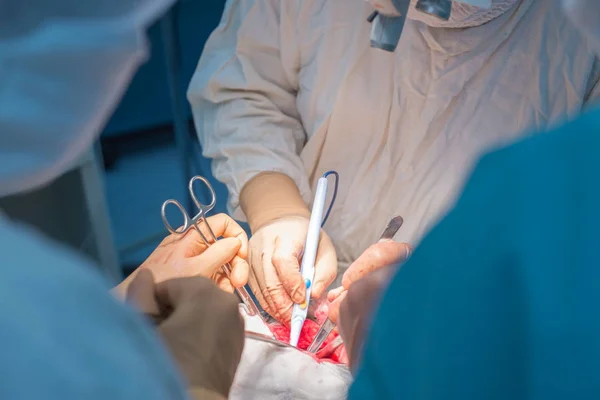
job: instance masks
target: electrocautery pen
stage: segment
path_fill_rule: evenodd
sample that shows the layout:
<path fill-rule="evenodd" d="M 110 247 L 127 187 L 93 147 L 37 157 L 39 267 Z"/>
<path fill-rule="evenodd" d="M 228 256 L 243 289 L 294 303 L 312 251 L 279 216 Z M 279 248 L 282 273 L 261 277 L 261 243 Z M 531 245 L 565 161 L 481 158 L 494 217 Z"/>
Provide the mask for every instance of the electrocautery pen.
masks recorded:
<path fill-rule="evenodd" d="M 326 177 L 321 177 L 318 181 L 307 233 L 301 267 L 301 274 L 306 286 L 306 296 L 305 301 L 301 304 L 294 304 L 292 314 L 290 340 L 290 345 L 296 347 L 298 343 L 301 331 L 307 316 L 308 307 L 310 300 L 314 277 L 316 256 L 318 248 L 327 191 L 328 181 Z"/>

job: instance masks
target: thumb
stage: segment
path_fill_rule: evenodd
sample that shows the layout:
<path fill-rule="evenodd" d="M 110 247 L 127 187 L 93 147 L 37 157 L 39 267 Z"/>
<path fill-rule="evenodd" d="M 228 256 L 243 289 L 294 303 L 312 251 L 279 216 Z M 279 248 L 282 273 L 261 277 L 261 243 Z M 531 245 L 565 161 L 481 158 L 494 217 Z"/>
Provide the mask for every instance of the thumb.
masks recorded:
<path fill-rule="evenodd" d="M 135 306 L 142 313 L 149 315 L 160 315 L 160 308 L 155 296 L 155 286 L 154 277 L 152 273 L 149 269 L 143 268 L 138 271 L 136 276 L 129 286 L 126 295 L 127 302 Z"/>
<path fill-rule="evenodd" d="M 336 279 L 338 265 L 337 256 L 331 240 L 325 234 L 319 246 L 316 263 L 315 264 L 315 273 L 313 289 L 312 288 L 311 297 L 316 298 L 320 298 L 328 287 Z"/>
<path fill-rule="evenodd" d="M 332 289 L 328 292 L 327 296 L 327 300 L 330 302 L 332 302 L 339 297 L 342 293 L 346 291 L 346 290 L 343 286 L 339 286 L 339 287 Z"/>
<path fill-rule="evenodd" d="M 206 249 L 203 253 L 197 256 L 186 259 L 185 276 L 198 276 L 211 277 L 221 267 L 235 258 L 242 245 L 241 241 L 236 238 L 224 238 L 219 240 Z"/>
<path fill-rule="evenodd" d="M 271 260 L 272 264 L 275 268 L 282 285 L 289 296 L 294 303 L 302 303 L 306 295 L 306 287 L 300 272 L 300 262 L 304 249 L 304 243 L 300 240 L 291 237 L 283 236 L 278 236 L 275 240 L 275 248 Z"/>
<path fill-rule="evenodd" d="M 345 300 L 347 293 L 347 291 L 344 291 L 330 303 L 328 311 L 328 318 L 333 322 L 338 325 L 340 308 L 341 303 Z"/>

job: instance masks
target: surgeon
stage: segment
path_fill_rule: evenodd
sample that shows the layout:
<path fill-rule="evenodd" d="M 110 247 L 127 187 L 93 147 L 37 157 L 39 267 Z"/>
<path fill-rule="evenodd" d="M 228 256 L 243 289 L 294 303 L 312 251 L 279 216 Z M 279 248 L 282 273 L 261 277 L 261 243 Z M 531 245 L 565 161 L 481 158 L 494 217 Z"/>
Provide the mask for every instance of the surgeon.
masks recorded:
<path fill-rule="evenodd" d="M 115 291 L 155 321 L 156 332 L 138 315 L 110 294 L 109 285 L 87 261 L 32 229 L 0 215 L 0 341 L 3 347 L 0 362 L 0 399 L 188 399 L 226 399 L 243 349 L 244 329 L 235 297 L 225 292 L 247 278 L 247 264 L 241 261 L 247 246 L 246 236 L 238 225 L 225 215 L 209 219 L 218 234 L 228 237 L 207 248 L 200 243 L 195 232 L 179 240 L 169 236 L 135 274 Z M 48 183 L 61 174 L 93 144 L 140 64 L 146 60 L 148 45 L 144 31 L 173 3 L 168 0 L 109 0 L 105 1 L 63 0 L 50 2 L 29 0 L 2 4 L 0 15 L 0 70 L 3 74 L 0 89 L 0 196 L 23 192 Z M 215 273 L 224 261 L 233 261 L 235 271 L 230 281 Z M 208 279 L 197 275 L 212 277 L 220 287 Z"/>
<path fill-rule="evenodd" d="M 557 0 L 492 0 L 490 8 L 480 8 L 458 0 L 453 1 L 450 19 L 445 22 L 417 10 L 413 0 L 398 47 L 394 53 L 370 47 L 372 2 L 356 0 L 227 0 L 221 21 L 208 41 L 187 92 L 204 155 L 213 159 L 213 173 L 230 190 L 229 206 L 234 218 L 248 220 L 252 233 L 249 247 L 250 283 L 264 308 L 281 321 L 290 320 L 292 303 L 304 299 L 305 287 L 298 270 L 308 223 L 310 201 L 317 179 L 330 169 L 340 172 L 340 186 L 337 200 L 320 241 L 312 296 L 321 296 L 340 271 L 356 260 L 376 239 L 392 215 L 403 215 L 405 222 L 395 241 L 416 247 L 424 233 L 450 208 L 481 151 L 512 142 L 527 132 L 540 132 L 576 115 L 600 96 L 600 63 L 584 37 L 566 19 Z"/>
<path fill-rule="evenodd" d="M 372 314 L 378 298 L 388 285 L 393 269 L 380 269 L 353 284 L 342 304 L 339 324 L 357 376 L 349 394 L 350 399 L 558 399 L 597 399 L 600 395 L 600 383 L 596 373 L 600 368 L 600 317 L 597 310 L 600 299 L 600 254 L 597 249 L 600 238 L 600 185 L 598 181 L 600 141 L 600 108 L 596 108 L 578 119 L 542 136 L 531 138 L 485 156 L 478 164 L 455 208 L 425 238 L 412 257 L 395 275 L 373 319 Z M 567 14 L 600 53 L 600 3 L 594 0 L 564 0 Z M 362 351 L 365 336 L 368 341 Z"/>

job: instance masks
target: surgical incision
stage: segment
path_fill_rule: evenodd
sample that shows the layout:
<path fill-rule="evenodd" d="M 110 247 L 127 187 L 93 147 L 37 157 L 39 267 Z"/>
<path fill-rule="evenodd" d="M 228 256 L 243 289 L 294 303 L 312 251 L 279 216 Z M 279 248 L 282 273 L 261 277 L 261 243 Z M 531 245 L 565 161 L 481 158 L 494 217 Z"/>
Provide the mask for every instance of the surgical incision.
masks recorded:
<path fill-rule="evenodd" d="M 318 322 L 308 319 L 306 320 L 301 332 L 298 344 L 298 348 L 302 350 L 307 350 L 319 330 L 320 324 L 326 319 L 327 315 L 328 304 L 324 303 L 317 307 L 314 313 L 315 318 Z M 279 323 L 273 323 L 268 326 L 278 340 L 285 343 L 289 343 L 290 337 L 290 328 L 287 327 Z M 342 345 L 332 353 L 326 355 L 318 361 L 324 361 L 336 363 L 347 363 L 347 355 L 344 346 Z M 333 330 L 324 342 L 321 348 L 323 348 L 338 336 L 337 330 Z"/>

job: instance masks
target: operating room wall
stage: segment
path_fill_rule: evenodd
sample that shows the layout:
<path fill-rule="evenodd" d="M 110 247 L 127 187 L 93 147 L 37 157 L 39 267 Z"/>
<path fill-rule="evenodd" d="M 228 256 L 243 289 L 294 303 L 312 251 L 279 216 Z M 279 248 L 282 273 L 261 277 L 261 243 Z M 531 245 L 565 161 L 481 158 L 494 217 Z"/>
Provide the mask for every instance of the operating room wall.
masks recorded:
<path fill-rule="evenodd" d="M 165 46 L 162 35 L 161 24 L 159 20 L 148 32 L 152 51 L 151 56 L 147 63 L 140 68 L 118 108 L 109 122 L 102 136 L 118 136 L 173 123 L 173 115 L 171 110 L 165 58 Z M 176 8 L 176 24 L 179 41 L 180 59 L 182 72 L 181 77 L 184 85 L 191 79 L 206 40 L 214 28 L 218 25 L 222 12 L 225 0 L 181 0 Z M 189 111 L 187 116 L 192 117 Z"/>
<path fill-rule="evenodd" d="M 123 266 L 127 271 L 140 264 L 166 233 L 160 215 L 161 203 L 170 197 L 184 202 L 188 195 L 184 182 L 180 159 L 174 140 L 173 127 L 174 119 L 168 82 L 166 57 L 168 53 L 165 40 L 162 22 L 158 21 L 149 31 L 152 51 L 149 61 L 138 71 L 127 92 L 102 135 L 107 164 L 106 173 L 107 200 L 112 222 L 114 241 Z M 176 47 L 180 69 L 179 83 L 184 95 L 207 38 L 219 23 L 225 0 L 182 0 L 175 9 Z M 192 173 L 208 176 L 217 191 L 217 204 L 213 213 L 226 211 L 227 189 L 213 178 L 210 172 L 210 162 L 200 156 L 200 147 L 192 151 L 197 167 Z M 191 122 L 191 112 L 185 100 L 186 119 Z M 198 141 L 190 123 L 191 144 Z"/>

